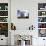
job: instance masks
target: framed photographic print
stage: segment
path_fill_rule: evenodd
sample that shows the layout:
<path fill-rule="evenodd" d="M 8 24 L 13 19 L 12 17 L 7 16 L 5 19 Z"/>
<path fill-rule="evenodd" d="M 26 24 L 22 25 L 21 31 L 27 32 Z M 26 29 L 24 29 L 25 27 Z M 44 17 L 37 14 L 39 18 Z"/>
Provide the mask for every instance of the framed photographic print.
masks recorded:
<path fill-rule="evenodd" d="M 27 18 L 25 19 L 29 18 L 29 14 L 28 10 L 17 10 L 17 18 L 24 18 L 22 19 Z"/>

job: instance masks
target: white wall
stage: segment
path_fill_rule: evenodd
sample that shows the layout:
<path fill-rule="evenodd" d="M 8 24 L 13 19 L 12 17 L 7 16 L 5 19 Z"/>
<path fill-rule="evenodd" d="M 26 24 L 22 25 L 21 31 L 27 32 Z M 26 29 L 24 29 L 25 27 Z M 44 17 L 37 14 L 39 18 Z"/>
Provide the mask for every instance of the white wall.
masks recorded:
<path fill-rule="evenodd" d="M 13 25 L 15 25 L 17 30 L 25 30 L 29 29 L 29 26 L 34 25 L 35 27 L 36 30 L 38 26 L 37 24 L 38 20 L 38 18 L 37 20 L 38 12 L 38 3 L 41 3 L 39 2 L 44 3 L 46 2 L 46 0 L 11 0 L 11 22 L 15 24 Z M 17 18 L 17 14 L 16 13 L 18 9 L 19 9 L 23 10 L 21 9 L 28 10 L 30 14 L 29 16 L 29 19 L 19 19 Z"/>
<path fill-rule="evenodd" d="M 33 26 L 34 24 L 36 28 L 37 23 L 36 25 L 37 21 L 37 2 L 36 1 L 28 0 L 11 0 L 11 21 L 12 19 L 11 23 L 12 21 L 16 26 L 17 30 L 27 30 L 29 27 L 30 26 L 33 24 Z M 23 10 L 21 9 L 28 10 L 30 14 L 29 16 L 29 19 L 18 19 L 16 13 L 18 9 L 19 9 Z"/>
<path fill-rule="evenodd" d="M 11 22 L 15 24 L 13 25 L 16 25 L 16 30 L 17 28 L 16 32 L 18 30 L 19 33 L 19 30 L 27 30 L 30 25 L 31 27 L 32 23 L 35 27 L 35 30 L 36 34 L 34 36 L 38 35 L 38 29 L 37 31 L 38 23 L 37 25 L 38 21 L 37 18 L 38 20 L 37 16 L 38 18 L 38 3 L 46 3 L 46 0 L 11 0 Z M 29 11 L 30 15 L 29 14 L 29 19 L 18 19 L 16 13 L 16 11 L 19 9 L 24 9 Z M 42 39 L 43 38 L 39 38 L 37 37 L 32 39 L 33 41 L 33 46 L 43 46 L 41 45 L 40 44 L 41 43 L 43 44 L 44 43 Z M 34 34 L 34 33 L 33 32 L 33 34 Z M 37 40 L 36 41 L 36 39 L 37 39 Z M 41 41 L 42 42 L 40 42 L 40 41 Z M 38 44 L 38 43 L 39 43 L 39 44 Z"/>

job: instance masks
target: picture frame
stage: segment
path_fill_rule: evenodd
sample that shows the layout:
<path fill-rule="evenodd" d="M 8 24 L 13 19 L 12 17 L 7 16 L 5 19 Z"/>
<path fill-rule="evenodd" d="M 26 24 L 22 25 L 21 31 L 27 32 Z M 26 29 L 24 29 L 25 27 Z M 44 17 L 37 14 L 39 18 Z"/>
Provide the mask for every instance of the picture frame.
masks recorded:
<path fill-rule="evenodd" d="M 20 19 L 25 19 L 23 18 L 28 19 L 29 17 L 29 11 L 27 10 L 17 10 L 17 18 Z"/>

